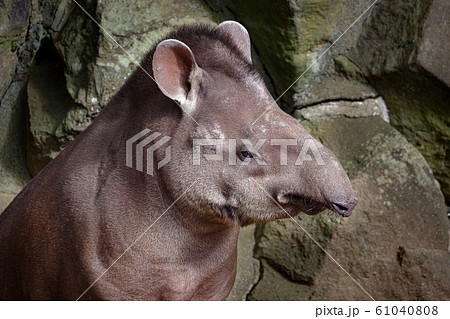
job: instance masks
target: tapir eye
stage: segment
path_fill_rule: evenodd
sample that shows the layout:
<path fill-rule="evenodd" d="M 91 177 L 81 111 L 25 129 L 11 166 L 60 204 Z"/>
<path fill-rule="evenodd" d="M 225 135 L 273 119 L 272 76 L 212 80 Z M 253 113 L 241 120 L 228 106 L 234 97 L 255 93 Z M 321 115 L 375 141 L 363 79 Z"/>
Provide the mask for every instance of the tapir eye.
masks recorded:
<path fill-rule="evenodd" d="M 247 151 L 240 151 L 238 154 L 240 159 L 243 161 L 246 158 L 253 158 L 253 154 L 251 152 Z"/>

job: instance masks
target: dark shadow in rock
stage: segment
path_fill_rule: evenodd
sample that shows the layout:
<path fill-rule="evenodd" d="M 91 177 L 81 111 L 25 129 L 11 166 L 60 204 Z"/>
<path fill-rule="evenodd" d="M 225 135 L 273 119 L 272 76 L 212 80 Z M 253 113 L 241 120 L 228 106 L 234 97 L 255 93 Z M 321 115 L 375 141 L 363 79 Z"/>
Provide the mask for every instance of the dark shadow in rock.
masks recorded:
<path fill-rule="evenodd" d="M 66 81 L 64 75 L 64 63 L 58 54 L 50 38 L 46 38 L 43 42 L 41 47 L 38 51 L 31 67 L 30 78 L 28 84 L 28 97 L 29 127 L 27 139 L 27 166 L 32 176 L 36 175 L 45 166 L 62 150 L 74 139 L 77 134 L 87 127 L 90 123 L 90 119 L 86 117 L 86 110 L 75 103 L 66 89 Z"/>

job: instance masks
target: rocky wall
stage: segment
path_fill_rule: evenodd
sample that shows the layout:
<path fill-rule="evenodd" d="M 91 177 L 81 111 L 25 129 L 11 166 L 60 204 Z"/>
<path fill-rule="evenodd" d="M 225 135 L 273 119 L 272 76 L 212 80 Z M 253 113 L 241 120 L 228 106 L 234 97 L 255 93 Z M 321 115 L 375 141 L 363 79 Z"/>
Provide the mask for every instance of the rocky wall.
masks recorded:
<path fill-rule="evenodd" d="M 284 110 L 298 119 L 311 133 L 334 151 L 347 171 L 360 198 L 360 203 L 351 218 L 343 220 L 327 212 L 314 216 L 298 216 L 295 221 L 315 239 L 310 237 L 290 219 L 244 228 L 240 236 L 238 276 L 229 300 L 273 300 L 366 299 L 370 297 L 326 254 L 324 248 L 374 299 L 448 299 L 449 229 L 445 200 L 450 201 L 449 164 L 450 105 L 449 44 L 444 40 L 450 35 L 450 3 L 445 0 L 394 1 L 390 0 L 307 0 L 261 1 L 209 0 L 121 1 L 79 0 L 82 10 L 73 0 L 3 0 L 0 4 L 0 212 L 4 209 L 25 184 L 83 130 L 87 127 L 135 68 L 142 56 L 166 34 L 177 26 L 193 23 L 215 24 L 226 19 L 238 20 L 248 29 L 252 39 L 253 57 L 271 92 Z"/>

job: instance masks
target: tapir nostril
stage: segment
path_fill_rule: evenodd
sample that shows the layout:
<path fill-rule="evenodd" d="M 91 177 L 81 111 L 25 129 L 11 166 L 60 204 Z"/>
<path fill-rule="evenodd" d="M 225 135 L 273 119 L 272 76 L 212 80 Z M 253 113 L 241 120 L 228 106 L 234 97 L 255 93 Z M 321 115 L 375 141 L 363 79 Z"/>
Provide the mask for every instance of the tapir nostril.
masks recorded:
<path fill-rule="evenodd" d="M 340 215 L 346 217 L 350 216 L 353 210 L 356 206 L 358 202 L 358 200 L 356 197 L 354 198 L 343 203 L 344 202 L 336 203 L 336 202 L 331 204 L 332 208 L 333 212 L 334 211 Z"/>

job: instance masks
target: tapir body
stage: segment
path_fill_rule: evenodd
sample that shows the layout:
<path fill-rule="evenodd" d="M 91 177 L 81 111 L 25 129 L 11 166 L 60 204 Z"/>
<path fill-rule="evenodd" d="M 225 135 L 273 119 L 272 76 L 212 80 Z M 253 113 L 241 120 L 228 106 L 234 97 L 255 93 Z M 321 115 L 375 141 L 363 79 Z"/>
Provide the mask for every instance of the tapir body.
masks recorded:
<path fill-rule="evenodd" d="M 223 300 L 229 294 L 235 279 L 238 232 L 241 226 L 293 216 L 303 211 L 311 215 L 328 208 L 348 217 L 357 202 L 348 178 L 334 155 L 314 139 L 292 118 L 279 109 L 252 66 L 249 34 L 239 23 L 228 21 L 213 29 L 205 26 L 184 27 L 174 32 L 149 53 L 138 68 L 90 126 L 31 181 L 0 216 L 0 299 L 19 300 Z M 154 170 L 149 174 L 126 165 L 127 140 L 146 129 L 171 138 L 164 146 L 156 149 L 152 155 Z M 224 143 L 223 161 L 202 159 L 200 166 L 192 164 L 194 141 L 206 139 L 236 139 L 236 144 Z M 323 160 L 321 165 L 310 159 L 299 165 L 292 164 L 307 139 L 314 141 Z M 280 164 L 281 147 L 280 141 L 285 139 L 298 141 L 297 145 L 288 144 L 285 165 Z M 217 154 L 215 147 L 202 147 L 202 155 Z M 253 150 L 244 140 L 251 141 L 253 146 L 263 139 L 268 141 Z M 170 161 L 162 167 L 157 167 L 166 157 L 170 146 Z M 235 159 L 234 165 L 230 165 L 230 157 Z"/>

